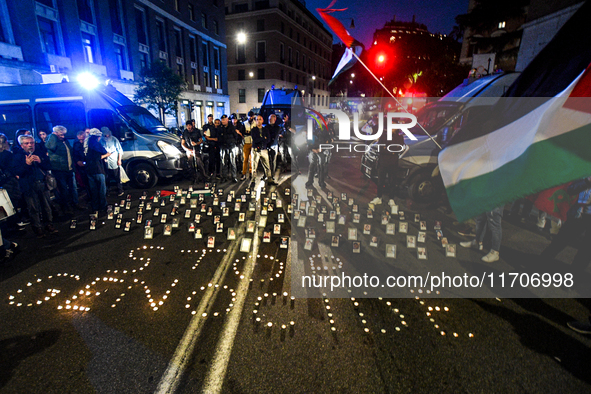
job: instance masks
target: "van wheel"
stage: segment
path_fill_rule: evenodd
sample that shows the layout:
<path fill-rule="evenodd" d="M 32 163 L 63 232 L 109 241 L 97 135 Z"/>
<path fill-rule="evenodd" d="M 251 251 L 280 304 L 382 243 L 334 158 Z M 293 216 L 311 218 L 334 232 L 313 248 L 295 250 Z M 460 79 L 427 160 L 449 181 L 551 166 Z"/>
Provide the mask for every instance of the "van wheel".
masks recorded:
<path fill-rule="evenodd" d="M 136 187 L 146 189 L 151 188 L 155 186 L 158 180 L 158 176 L 155 170 L 151 165 L 144 163 L 140 163 L 132 167 L 131 173 L 129 175 L 130 179 Z"/>
<path fill-rule="evenodd" d="M 433 202 L 435 195 L 435 189 L 436 189 L 433 178 L 431 176 L 430 172 L 421 172 L 413 177 L 408 185 L 408 190 L 409 198 L 414 201 L 420 203 L 426 203 Z"/>

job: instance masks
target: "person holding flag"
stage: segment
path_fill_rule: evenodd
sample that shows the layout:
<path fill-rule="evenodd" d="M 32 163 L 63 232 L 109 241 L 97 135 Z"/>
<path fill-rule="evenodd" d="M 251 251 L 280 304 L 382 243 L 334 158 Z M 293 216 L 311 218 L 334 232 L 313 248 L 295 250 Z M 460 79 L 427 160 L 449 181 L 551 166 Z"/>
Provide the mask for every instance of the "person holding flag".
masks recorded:
<path fill-rule="evenodd" d="M 591 129 L 591 102 L 583 97 L 591 97 L 591 37 L 588 33 L 588 16 L 591 12 L 591 2 L 585 2 L 519 76 L 500 100 L 486 113 L 468 120 L 465 126 L 451 138 L 447 147 L 439 153 L 439 166 L 450 204 L 459 222 L 466 220 L 523 197 L 532 195 L 568 182 L 588 176 L 591 166 L 591 150 L 589 146 L 589 133 Z"/>

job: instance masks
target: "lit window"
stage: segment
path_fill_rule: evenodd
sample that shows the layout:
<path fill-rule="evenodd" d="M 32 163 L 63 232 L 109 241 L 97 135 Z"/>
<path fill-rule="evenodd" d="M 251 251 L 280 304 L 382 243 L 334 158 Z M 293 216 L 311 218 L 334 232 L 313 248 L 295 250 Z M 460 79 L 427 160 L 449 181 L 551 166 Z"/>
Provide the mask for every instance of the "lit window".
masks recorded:
<path fill-rule="evenodd" d="M 501 29 L 505 28 L 506 24 L 506 22 L 504 21 L 500 22 L 499 21 L 498 28 Z"/>

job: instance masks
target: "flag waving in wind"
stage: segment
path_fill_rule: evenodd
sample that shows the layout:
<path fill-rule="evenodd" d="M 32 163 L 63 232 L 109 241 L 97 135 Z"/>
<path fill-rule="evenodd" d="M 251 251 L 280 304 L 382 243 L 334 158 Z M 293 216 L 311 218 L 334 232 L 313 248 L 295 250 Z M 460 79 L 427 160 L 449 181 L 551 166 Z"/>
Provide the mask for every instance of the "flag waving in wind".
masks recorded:
<path fill-rule="evenodd" d="M 317 9 L 317 11 L 322 18 L 341 40 L 347 47 L 339 63 L 336 68 L 333 76 L 328 85 L 332 84 L 340 74 L 351 68 L 356 62 L 363 50 L 363 44 L 362 44 L 353 38 L 342 24 L 342 23 L 330 14 L 334 12 L 343 11 L 347 9 L 330 9 L 337 2 L 334 0 L 326 9 Z"/>
<path fill-rule="evenodd" d="M 323 9 L 318 8 L 317 11 L 322 18 L 341 40 L 348 48 L 350 48 L 356 45 L 362 45 L 352 37 L 342 24 L 342 23 L 330 14 L 335 12 L 344 11 L 347 9 L 330 9 L 336 2 L 336 0 L 333 1 L 327 8 Z"/>
<path fill-rule="evenodd" d="M 439 166 L 451 206 L 458 220 L 462 221 L 522 197 L 591 175 L 591 93 L 591 32 L 587 16 L 591 14 L 591 2 L 585 2 L 523 72 L 506 93 L 487 113 L 486 118 L 468 119 L 467 123 L 451 140 L 447 148 L 439 154 Z"/>
<path fill-rule="evenodd" d="M 349 69 L 357 62 L 357 58 L 361 55 L 363 48 L 361 45 L 357 45 L 350 48 L 346 48 L 346 49 L 340 61 L 335 70 L 334 74 L 328 84 L 330 86 L 336 79 L 341 74 Z M 356 58 L 353 54 L 354 51 L 357 56 Z"/>

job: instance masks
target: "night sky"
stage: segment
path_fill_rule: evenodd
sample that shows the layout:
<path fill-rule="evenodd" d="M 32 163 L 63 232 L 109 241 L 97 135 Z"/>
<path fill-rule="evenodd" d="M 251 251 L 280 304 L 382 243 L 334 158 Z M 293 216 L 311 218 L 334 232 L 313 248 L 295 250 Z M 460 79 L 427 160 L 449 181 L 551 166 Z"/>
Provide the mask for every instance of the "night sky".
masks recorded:
<path fill-rule="evenodd" d="M 439 32 L 445 34 L 449 34 L 455 24 L 455 16 L 467 12 L 469 0 L 372 0 L 368 1 L 338 0 L 332 8 L 349 8 L 345 11 L 332 14 L 342 22 L 349 31 L 351 35 L 367 47 L 371 45 L 374 31 L 382 27 L 396 15 L 396 21 L 412 21 L 412 15 L 416 15 L 416 21 L 425 24 L 430 32 Z M 315 8 L 326 8 L 332 0 L 306 0 L 306 6 L 319 20 L 320 18 Z M 355 21 L 355 29 L 349 29 L 350 21 L 351 16 Z M 333 33 L 334 43 L 341 42 Z"/>

